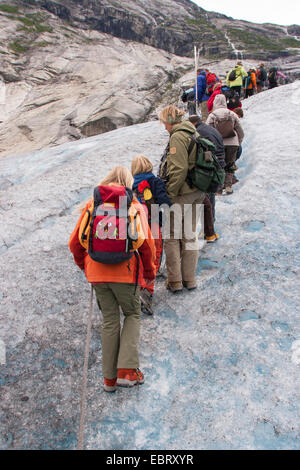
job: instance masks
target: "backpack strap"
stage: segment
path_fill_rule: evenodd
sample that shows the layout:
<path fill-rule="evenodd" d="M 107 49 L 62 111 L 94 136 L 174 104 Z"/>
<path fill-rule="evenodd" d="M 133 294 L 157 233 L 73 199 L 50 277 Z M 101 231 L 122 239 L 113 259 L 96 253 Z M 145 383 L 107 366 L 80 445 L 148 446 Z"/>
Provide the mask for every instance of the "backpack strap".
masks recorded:
<path fill-rule="evenodd" d="M 188 159 L 190 154 L 191 153 L 193 148 L 196 143 L 195 138 L 195 133 L 194 133 L 191 138 L 191 140 L 190 144 L 188 148 Z"/>
<path fill-rule="evenodd" d="M 192 151 L 196 143 L 197 146 L 197 144 L 195 140 L 196 133 L 193 133 L 191 137 L 191 141 L 188 148 L 188 161 L 189 163 L 189 158 Z M 187 184 L 191 187 L 189 188 L 193 188 L 192 177 L 191 172 L 192 171 L 188 169 L 186 180 Z"/>
<path fill-rule="evenodd" d="M 87 240 L 87 236 L 86 233 L 85 233 L 90 222 L 91 214 L 90 210 L 88 209 L 86 212 L 88 213 L 88 217 L 85 225 L 81 235 L 81 241 L 83 242 Z"/>
<path fill-rule="evenodd" d="M 98 186 L 94 188 L 94 196 L 93 194 L 94 200 L 94 206 L 97 206 L 102 204 L 103 202 L 99 188 L 99 186 Z"/>

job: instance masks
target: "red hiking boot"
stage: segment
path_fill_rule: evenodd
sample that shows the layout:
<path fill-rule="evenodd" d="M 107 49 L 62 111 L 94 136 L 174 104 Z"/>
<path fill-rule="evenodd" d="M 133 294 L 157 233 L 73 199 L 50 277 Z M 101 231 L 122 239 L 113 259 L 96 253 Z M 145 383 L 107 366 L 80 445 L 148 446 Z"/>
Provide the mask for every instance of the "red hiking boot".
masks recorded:
<path fill-rule="evenodd" d="M 107 392 L 115 392 L 117 388 L 117 378 L 111 379 L 104 378 L 104 390 Z"/>
<path fill-rule="evenodd" d="M 118 386 L 125 387 L 131 387 L 135 385 L 143 384 L 144 382 L 144 376 L 142 372 L 138 369 L 118 369 L 117 384 Z"/>

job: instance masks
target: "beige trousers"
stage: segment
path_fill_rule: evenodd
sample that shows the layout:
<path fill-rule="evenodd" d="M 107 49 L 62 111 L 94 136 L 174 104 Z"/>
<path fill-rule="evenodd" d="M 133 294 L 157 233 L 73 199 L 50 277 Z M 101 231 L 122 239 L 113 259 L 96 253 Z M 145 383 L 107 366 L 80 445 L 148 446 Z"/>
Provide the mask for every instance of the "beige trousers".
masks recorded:
<path fill-rule="evenodd" d="M 206 123 L 206 121 L 208 117 L 209 113 L 208 112 L 208 101 L 205 101 L 201 102 L 201 118 L 202 122 Z"/>
<path fill-rule="evenodd" d="M 183 282 L 181 281 L 196 283 L 196 271 L 199 253 L 198 246 L 198 240 L 197 225 L 200 215 L 203 211 L 202 203 L 206 194 L 198 190 L 194 192 L 183 196 L 176 197 L 173 201 L 173 206 L 178 209 L 171 213 L 170 222 L 165 223 L 164 232 L 164 248 L 166 256 L 166 264 L 169 282 Z"/>
<path fill-rule="evenodd" d="M 102 366 L 103 376 L 109 379 L 113 379 L 117 377 L 117 369 L 122 368 L 131 368 L 135 369 L 139 367 L 139 359 L 138 348 L 140 333 L 140 318 L 141 314 L 140 305 L 140 290 L 138 286 L 135 294 L 135 285 L 126 283 L 106 283 L 104 284 L 94 284 L 96 295 L 103 318 L 101 335 L 102 349 Z M 120 306 L 124 315 L 124 321 L 122 331 L 120 323 Z"/>

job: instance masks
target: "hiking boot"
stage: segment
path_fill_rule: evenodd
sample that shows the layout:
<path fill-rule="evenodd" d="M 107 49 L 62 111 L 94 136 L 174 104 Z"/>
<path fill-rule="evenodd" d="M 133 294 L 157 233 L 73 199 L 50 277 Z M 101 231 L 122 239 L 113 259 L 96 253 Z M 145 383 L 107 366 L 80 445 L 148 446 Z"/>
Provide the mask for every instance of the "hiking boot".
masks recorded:
<path fill-rule="evenodd" d="M 240 181 L 236 178 L 235 174 L 232 179 L 232 184 L 235 184 L 239 182 Z"/>
<path fill-rule="evenodd" d="M 107 392 L 115 392 L 117 388 L 117 378 L 111 379 L 104 378 L 104 390 Z"/>
<path fill-rule="evenodd" d="M 207 242 L 208 243 L 213 243 L 219 239 L 219 234 L 215 233 L 214 235 L 210 236 L 206 236 L 205 239 Z"/>
<path fill-rule="evenodd" d="M 131 387 L 135 385 L 139 385 L 144 383 L 144 376 L 142 372 L 138 369 L 118 369 L 117 384 L 118 386 L 125 387 Z"/>
<path fill-rule="evenodd" d="M 190 291 L 193 290 L 197 289 L 197 285 L 195 281 L 182 281 L 183 285 L 186 289 Z"/>
<path fill-rule="evenodd" d="M 229 186 L 225 188 L 225 193 L 228 195 L 233 193 L 233 191 L 232 187 L 229 187 Z"/>
<path fill-rule="evenodd" d="M 174 282 L 166 281 L 166 288 L 172 292 L 173 293 L 178 293 L 182 291 L 183 290 L 181 282 Z"/>
<path fill-rule="evenodd" d="M 140 295 L 141 304 L 141 308 L 142 312 L 149 315 L 153 315 L 154 312 L 153 311 L 152 307 L 153 295 L 146 289 L 142 289 Z"/>

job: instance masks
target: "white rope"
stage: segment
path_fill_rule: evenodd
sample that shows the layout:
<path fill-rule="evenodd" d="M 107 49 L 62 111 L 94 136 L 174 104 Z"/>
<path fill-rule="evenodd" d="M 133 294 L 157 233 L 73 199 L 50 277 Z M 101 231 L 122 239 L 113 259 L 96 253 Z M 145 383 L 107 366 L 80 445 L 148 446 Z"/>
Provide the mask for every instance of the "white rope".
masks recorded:
<path fill-rule="evenodd" d="M 80 421 L 78 437 L 78 441 L 77 450 L 83 450 L 84 438 L 84 428 L 86 413 L 86 396 L 87 386 L 88 366 L 89 352 L 91 335 L 91 331 L 93 308 L 93 285 L 91 285 L 90 304 L 88 320 L 86 340 L 85 349 L 84 363 L 83 372 L 82 389 L 80 407 Z"/>

